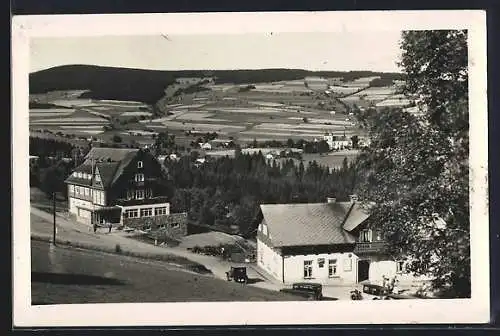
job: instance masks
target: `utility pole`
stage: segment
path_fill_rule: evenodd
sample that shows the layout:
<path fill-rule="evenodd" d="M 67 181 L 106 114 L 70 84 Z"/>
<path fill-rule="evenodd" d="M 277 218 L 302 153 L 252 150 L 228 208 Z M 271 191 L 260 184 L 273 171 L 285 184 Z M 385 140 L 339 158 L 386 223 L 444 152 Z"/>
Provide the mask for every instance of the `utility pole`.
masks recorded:
<path fill-rule="evenodd" d="M 53 195 L 53 244 L 55 247 L 56 243 L 56 193 L 54 190 Z"/>

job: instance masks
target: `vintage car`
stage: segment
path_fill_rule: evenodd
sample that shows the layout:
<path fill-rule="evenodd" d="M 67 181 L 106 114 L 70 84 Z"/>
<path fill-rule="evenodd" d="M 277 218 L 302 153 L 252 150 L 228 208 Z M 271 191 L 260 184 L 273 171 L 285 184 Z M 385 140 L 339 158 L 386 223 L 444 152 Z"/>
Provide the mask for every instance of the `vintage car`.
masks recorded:
<path fill-rule="evenodd" d="M 236 282 L 243 283 L 247 283 L 248 281 L 247 271 L 246 267 L 231 267 L 229 271 L 225 273 L 228 281 L 234 280 Z"/>
<path fill-rule="evenodd" d="M 388 288 L 380 285 L 374 284 L 367 284 L 363 285 L 362 294 L 363 292 L 363 298 L 377 300 L 386 299 L 386 300 L 390 299 L 388 296 L 390 293 Z"/>
<path fill-rule="evenodd" d="M 284 288 L 279 291 L 288 293 L 300 296 L 312 300 L 320 300 L 323 298 L 322 291 L 322 284 L 317 283 L 302 282 L 304 283 L 293 283 L 291 288 Z"/>

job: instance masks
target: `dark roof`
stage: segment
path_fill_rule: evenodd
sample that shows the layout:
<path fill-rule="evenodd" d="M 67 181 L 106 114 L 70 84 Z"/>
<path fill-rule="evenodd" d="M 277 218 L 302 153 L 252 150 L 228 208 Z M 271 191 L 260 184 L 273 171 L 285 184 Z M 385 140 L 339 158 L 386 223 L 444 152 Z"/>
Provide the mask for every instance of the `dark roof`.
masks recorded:
<path fill-rule="evenodd" d="M 140 149 L 120 148 L 113 148 L 97 147 L 93 147 L 88 153 L 85 158 L 85 160 L 90 162 L 92 158 L 98 162 L 119 162 L 124 160 L 128 156 L 132 153 L 136 154 Z"/>
<path fill-rule="evenodd" d="M 348 223 L 349 231 L 363 222 L 365 218 L 359 215 L 357 206 L 349 202 L 338 202 L 334 203 L 282 204 L 267 204 L 261 205 L 261 209 L 265 222 L 268 226 L 269 237 L 274 246 L 298 246 L 319 245 L 342 244 L 350 244 L 355 242 L 355 237 L 344 228 L 344 223 Z"/>
<path fill-rule="evenodd" d="M 98 171 L 101 178 L 102 183 L 104 187 L 110 186 L 112 182 L 119 163 L 113 163 L 100 163 L 96 164 L 96 167 Z"/>
<path fill-rule="evenodd" d="M 119 148 L 108 148 L 96 147 L 91 149 L 85 158 L 84 162 L 73 171 L 92 174 L 92 163 L 95 162 L 95 165 L 99 173 L 104 187 L 110 186 L 120 177 L 124 170 L 139 152 L 139 149 Z M 81 179 L 71 175 L 66 181 L 71 183 L 89 185 L 91 181 L 87 179 Z"/>

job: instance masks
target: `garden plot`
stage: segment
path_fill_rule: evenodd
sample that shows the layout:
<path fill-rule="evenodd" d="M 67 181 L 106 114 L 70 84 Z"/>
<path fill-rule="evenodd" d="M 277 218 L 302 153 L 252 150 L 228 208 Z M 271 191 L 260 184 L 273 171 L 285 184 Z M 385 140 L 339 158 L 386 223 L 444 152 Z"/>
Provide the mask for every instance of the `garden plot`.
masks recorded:
<path fill-rule="evenodd" d="M 172 109 L 177 110 L 181 110 L 193 108 L 199 108 L 205 106 L 205 104 L 194 104 L 186 105 L 182 104 L 177 106 L 176 106 Z"/>
<path fill-rule="evenodd" d="M 285 106 L 284 104 L 280 103 L 273 102 L 261 101 L 249 101 L 250 104 L 261 106 L 270 107 L 280 107 Z"/>
<path fill-rule="evenodd" d="M 277 131 L 273 131 L 275 132 L 267 131 L 244 131 L 240 133 L 241 135 L 252 136 L 257 139 L 261 140 L 264 136 L 271 137 L 271 139 L 286 139 L 292 137 L 296 137 L 294 138 L 300 137 L 307 138 L 312 139 L 310 138 L 322 137 L 322 133 L 310 134 L 306 134 L 298 132 L 293 132 L 281 130 Z"/>
<path fill-rule="evenodd" d="M 368 88 L 359 93 L 359 94 L 376 95 L 393 95 L 396 91 L 395 87 L 372 87 Z"/>
<path fill-rule="evenodd" d="M 376 104 L 376 107 L 387 107 L 402 106 L 406 106 L 410 104 L 412 102 L 408 99 L 387 99 L 385 100 L 380 102 Z"/>
<path fill-rule="evenodd" d="M 352 94 L 359 90 L 359 88 L 357 87 L 353 87 L 335 86 L 329 86 L 329 90 L 335 93 L 342 94 Z"/>
<path fill-rule="evenodd" d="M 288 124 L 268 123 L 263 123 L 259 125 L 257 125 L 253 128 L 255 129 L 270 130 L 274 129 L 279 130 L 283 129 L 284 130 L 289 130 L 293 129 L 300 130 L 315 130 L 329 128 L 344 127 L 347 125 L 334 125 L 312 124 Z"/>
<path fill-rule="evenodd" d="M 109 105 L 117 106 L 121 106 L 132 107 L 130 106 L 136 107 L 147 106 L 147 105 L 141 102 L 135 101 L 131 101 L 113 100 L 97 100 L 94 102 Z"/>
<path fill-rule="evenodd" d="M 324 119 L 314 118 L 310 118 L 309 120 L 308 118 L 308 123 L 318 124 L 322 124 L 343 125 L 351 125 L 351 123 L 343 120 L 335 119 Z M 295 120 L 300 121 L 304 118 L 298 117 L 290 117 L 287 119 L 291 120 Z"/>
<path fill-rule="evenodd" d="M 152 115 L 152 113 L 150 112 L 141 111 L 137 111 L 131 112 L 133 111 L 129 111 L 121 114 L 122 118 L 123 117 L 144 116 L 148 117 Z"/>
<path fill-rule="evenodd" d="M 72 115 L 75 111 L 75 109 L 57 108 L 51 108 L 49 109 L 30 109 L 29 112 L 29 118 L 38 117 L 44 118 L 49 117 L 60 117 Z"/>
<path fill-rule="evenodd" d="M 205 110 L 212 111 L 224 112 L 237 113 L 252 113 L 250 114 L 270 113 L 283 112 L 283 110 L 278 108 L 264 107 L 255 107 L 251 108 L 241 107 L 234 107 L 230 108 L 226 107 L 209 107 Z"/>
<path fill-rule="evenodd" d="M 211 90 L 216 91 L 225 92 L 235 87 L 235 85 L 223 84 L 219 84 L 215 85 L 207 85 L 206 87 L 210 88 Z"/>
<path fill-rule="evenodd" d="M 58 99 L 50 101 L 50 103 L 58 106 L 71 107 L 77 107 L 90 106 L 97 105 L 90 99 Z"/>
<path fill-rule="evenodd" d="M 245 126 L 236 126 L 225 124 L 219 124 L 197 123 L 192 123 L 186 124 L 181 122 L 171 121 L 166 121 L 162 123 L 165 126 L 170 128 L 184 130 L 188 129 L 192 129 L 204 131 L 231 132 L 237 132 L 245 129 Z"/>

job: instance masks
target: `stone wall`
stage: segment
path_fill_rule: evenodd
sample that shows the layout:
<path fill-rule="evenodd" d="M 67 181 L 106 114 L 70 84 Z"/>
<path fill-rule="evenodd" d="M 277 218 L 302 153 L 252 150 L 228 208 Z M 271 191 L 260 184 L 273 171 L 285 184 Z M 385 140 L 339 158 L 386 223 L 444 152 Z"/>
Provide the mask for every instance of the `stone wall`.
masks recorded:
<path fill-rule="evenodd" d="M 129 218 L 123 218 L 123 224 L 128 227 L 133 228 L 144 230 L 150 228 L 152 232 L 160 230 L 166 233 L 170 237 L 174 239 L 179 239 L 187 235 L 187 213 L 172 213 L 168 215 L 155 216 L 151 217 Z"/>

